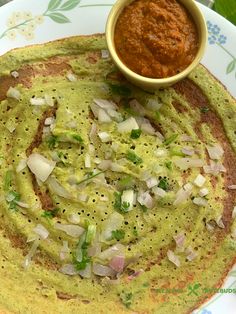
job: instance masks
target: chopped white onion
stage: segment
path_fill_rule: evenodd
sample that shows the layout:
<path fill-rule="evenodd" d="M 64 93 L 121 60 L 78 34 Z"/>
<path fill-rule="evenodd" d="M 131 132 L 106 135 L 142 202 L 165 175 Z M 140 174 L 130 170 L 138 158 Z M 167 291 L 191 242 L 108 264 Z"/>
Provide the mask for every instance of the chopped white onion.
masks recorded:
<path fill-rule="evenodd" d="M 12 70 L 11 75 L 13 78 L 18 78 L 19 77 L 19 73 L 17 71 L 13 71 Z"/>
<path fill-rule="evenodd" d="M 225 227 L 224 222 L 223 224 L 222 216 L 219 216 L 216 220 L 217 225 L 222 229 L 226 228 Z"/>
<path fill-rule="evenodd" d="M 180 267 L 180 262 L 179 257 L 175 255 L 173 251 L 169 250 L 168 249 L 167 256 L 168 258 L 170 262 L 171 262 L 177 266 L 178 267 Z"/>
<path fill-rule="evenodd" d="M 168 151 L 166 149 L 162 148 L 159 148 L 154 151 L 154 155 L 157 157 L 166 157 L 168 155 Z"/>
<path fill-rule="evenodd" d="M 206 178 L 200 174 L 199 174 L 194 181 L 194 184 L 199 187 L 201 187 L 205 184 L 206 180 Z"/>
<path fill-rule="evenodd" d="M 147 179 L 146 182 L 148 188 L 150 189 L 155 186 L 158 185 L 159 182 L 156 177 L 151 177 Z"/>
<path fill-rule="evenodd" d="M 40 238 L 44 240 L 45 239 L 48 237 L 49 233 L 47 229 L 42 225 L 41 224 L 37 224 L 35 228 L 33 228 L 33 231 L 38 235 L 39 235 Z"/>
<path fill-rule="evenodd" d="M 106 111 L 100 108 L 98 111 L 98 119 L 99 123 L 108 123 L 112 122 L 112 120 L 108 114 L 107 115 Z"/>
<path fill-rule="evenodd" d="M 152 197 L 148 191 L 145 192 L 141 193 L 140 193 L 137 199 L 137 200 L 140 204 L 145 206 L 150 209 L 153 208 L 154 204 L 153 199 Z"/>
<path fill-rule="evenodd" d="M 156 131 L 155 130 L 152 126 L 149 120 L 143 117 L 137 117 L 136 120 L 138 124 L 140 129 L 145 133 L 147 134 L 154 135 Z"/>
<path fill-rule="evenodd" d="M 203 167 L 205 163 L 204 160 L 200 159 L 184 158 L 179 158 L 181 159 L 174 160 L 174 162 L 178 168 L 179 167 L 182 170 L 186 170 L 190 168 L 198 168 Z"/>
<path fill-rule="evenodd" d="M 111 260 L 109 264 L 110 267 L 117 272 L 122 272 L 124 268 L 125 264 L 125 258 L 126 257 L 122 256 L 116 255 L 118 256 L 114 256 Z"/>
<path fill-rule="evenodd" d="M 114 143 L 114 141 L 111 146 L 111 149 L 115 152 L 117 152 L 120 146 L 118 143 Z"/>
<path fill-rule="evenodd" d="M 79 193 L 78 198 L 81 202 L 87 202 L 89 199 L 89 195 L 84 193 Z"/>
<path fill-rule="evenodd" d="M 233 220 L 236 216 L 236 205 L 233 209 L 232 214 L 232 215 Z"/>
<path fill-rule="evenodd" d="M 199 195 L 202 197 L 204 197 L 209 194 L 209 190 L 206 188 L 204 188 L 199 191 Z"/>
<path fill-rule="evenodd" d="M 9 119 L 5 125 L 7 129 L 10 133 L 13 133 L 15 131 L 16 127 L 16 125 L 10 120 Z"/>
<path fill-rule="evenodd" d="M 111 109 L 107 109 L 107 112 L 110 117 L 117 122 L 121 122 L 123 120 L 122 116 L 123 115 L 115 110 Z"/>
<path fill-rule="evenodd" d="M 103 251 L 99 254 L 97 256 L 99 259 L 104 260 L 110 260 L 115 256 L 119 256 L 117 255 L 124 256 L 124 253 L 125 249 L 124 245 L 118 243 L 114 245 Z"/>
<path fill-rule="evenodd" d="M 117 163 L 112 162 L 110 167 L 111 171 L 116 172 L 123 172 L 124 168 L 123 166 Z"/>
<path fill-rule="evenodd" d="M 97 133 L 97 126 L 94 122 L 91 127 L 91 129 L 89 135 L 90 140 L 91 140 L 92 142 L 95 137 Z"/>
<path fill-rule="evenodd" d="M 118 132 L 123 133 L 127 133 L 132 131 L 133 130 L 139 129 L 139 126 L 136 121 L 135 118 L 131 117 L 126 120 L 122 122 L 120 122 L 117 126 L 117 128 Z"/>
<path fill-rule="evenodd" d="M 103 161 L 102 160 L 98 158 L 94 158 L 93 161 L 95 164 L 99 164 Z"/>
<path fill-rule="evenodd" d="M 112 101 L 111 100 L 101 99 L 93 99 L 94 103 L 101 108 L 107 111 L 107 110 L 111 109 L 114 110 L 118 109 L 117 105 Z"/>
<path fill-rule="evenodd" d="M 137 277 L 141 274 L 145 272 L 143 271 L 145 270 L 141 269 L 137 271 L 136 271 L 132 274 L 129 276 L 128 275 L 128 280 L 132 280 Z"/>
<path fill-rule="evenodd" d="M 85 155 L 85 168 L 90 168 L 91 166 L 91 159 L 89 154 L 87 152 Z"/>
<path fill-rule="evenodd" d="M 176 194 L 176 198 L 173 204 L 175 206 L 177 206 L 183 203 L 190 197 L 192 190 L 193 187 L 192 186 L 189 182 L 188 184 L 184 185 L 181 189 L 180 188 Z"/>
<path fill-rule="evenodd" d="M 30 100 L 30 104 L 36 106 L 41 106 L 46 104 L 45 99 L 43 98 L 31 98 Z"/>
<path fill-rule="evenodd" d="M 109 134 L 106 132 L 98 132 L 98 135 L 101 141 L 105 143 L 111 141 L 111 137 L 110 134 Z"/>
<path fill-rule="evenodd" d="M 209 232 L 213 232 L 214 230 L 214 226 L 212 224 L 208 223 L 206 223 L 206 228 Z"/>
<path fill-rule="evenodd" d="M 130 107 L 136 114 L 140 116 L 144 116 L 146 114 L 146 110 L 145 109 L 136 99 L 132 99 L 129 103 Z"/>
<path fill-rule="evenodd" d="M 205 172 L 205 173 L 215 175 L 213 176 L 217 176 L 220 172 L 226 172 L 226 169 L 222 164 L 214 162 L 212 159 L 210 162 L 210 165 L 205 165 L 203 168 Z"/>
<path fill-rule="evenodd" d="M 15 203 L 19 206 L 23 208 L 30 208 L 30 205 L 26 203 L 19 201 L 15 201 Z"/>
<path fill-rule="evenodd" d="M 63 241 L 63 243 L 62 247 L 60 251 L 60 254 L 59 255 L 61 260 L 63 260 L 67 258 L 69 254 L 70 250 L 68 246 L 68 241 Z"/>
<path fill-rule="evenodd" d="M 193 203 L 196 205 L 206 207 L 208 203 L 207 204 L 207 200 L 201 197 L 196 197 L 193 199 Z"/>
<path fill-rule="evenodd" d="M 75 225 L 65 224 L 55 223 L 54 225 L 55 229 L 56 229 L 60 230 L 64 232 L 68 235 L 72 237 L 77 238 L 83 234 L 85 230 L 85 229 L 79 226 Z"/>
<path fill-rule="evenodd" d="M 192 248 L 190 245 L 187 249 L 186 247 L 185 253 L 187 254 L 187 260 L 192 261 L 195 259 L 196 259 L 196 258 L 198 255 Z"/>
<path fill-rule="evenodd" d="M 7 92 L 7 94 L 6 94 L 8 98 L 12 98 L 18 100 L 20 100 L 21 94 L 16 88 L 10 87 Z"/>
<path fill-rule="evenodd" d="M 55 100 L 52 96 L 45 94 L 44 97 L 46 105 L 53 107 L 55 103 Z"/>
<path fill-rule="evenodd" d="M 16 172 L 18 173 L 25 169 L 27 165 L 27 160 L 26 159 L 22 159 L 21 161 L 20 159 L 18 166 L 17 164 Z"/>
<path fill-rule="evenodd" d="M 80 220 L 80 216 L 77 214 L 74 213 L 70 214 L 70 216 L 68 216 L 67 220 L 72 223 L 75 224 L 79 224 L 81 219 Z"/>
<path fill-rule="evenodd" d="M 34 153 L 30 155 L 27 160 L 27 164 L 32 173 L 34 173 L 35 176 L 43 182 L 45 182 L 49 176 L 52 172 L 56 164 L 56 162 L 49 160 L 43 156 L 37 153 Z"/>
<path fill-rule="evenodd" d="M 188 142 L 193 142 L 194 141 L 192 137 L 185 134 L 181 136 L 180 139 L 181 141 Z"/>
<path fill-rule="evenodd" d="M 84 278 L 91 278 L 92 272 L 91 263 L 87 263 L 86 268 L 82 270 L 78 271 L 79 275 Z"/>
<path fill-rule="evenodd" d="M 220 144 L 214 144 L 216 145 L 212 146 L 207 145 L 206 147 L 210 158 L 214 160 L 218 160 L 221 159 L 224 153 L 224 151 Z"/>
<path fill-rule="evenodd" d="M 108 219 L 103 223 L 103 225 L 101 233 L 101 241 L 105 241 L 110 239 L 112 236 L 112 231 L 120 229 L 121 225 L 122 226 L 124 219 L 123 215 L 122 215 L 117 212 L 113 212 L 113 213 L 109 215 Z"/>
<path fill-rule="evenodd" d="M 99 169 L 104 171 L 110 169 L 112 162 L 111 160 L 102 160 L 98 166 Z"/>
<path fill-rule="evenodd" d="M 155 99 L 148 99 L 146 106 L 149 110 L 156 111 L 157 111 L 161 108 L 163 104 L 158 101 Z"/>
<path fill-rule="evenodd" d="M 152 188 L 152 192 L 157 196 L 161 197 L 165 197 L 167 192 L 164 190 L 156 186 Z"/>
<path fill-rule="evenodd" d="M 236 185 L 232 185 L 228 186 L 228 189 L 232 190 L 236 190 Z"/>
<path fill-rule="evenodd" d="M 71 195 L 54 177 L 49 177 L 47 181 L 49 188 L 53 193 L 66 199 L 71 199 Z"/>
<path fill-rule="evenodd" d="M 115 275 L 117 273 L 114 270 L 107 266 L 96 263 L 94 263 L 93 266 L 92 270 L 94 274 L 99 276 L 106 277 L 106 276 L 111 277 Z"/>
<path fill-rule="evenodd" d="M 50 126 L 51 125 L 55 122 L 55 118 L 53 117 L 49 117 L 47 118 L 46 118 L 44 123 L 46 126 Z"/>
<path fill-rule="evenodd" d="M 70 82 L 74 82 L 77 81 L 77 77 L 72 73 L 68 73 L 66 76 L 66 77 Z"/>
<path fill-rule="evenodd" d="M 133 208 L 135 197 L 134 191 L 130 189 L 131 190 L 124 190 L 121 197 L 121 202 L 124 203 L 125 203 L 130 206 L 127 207 L 127 211 L 129 211 L 133 210 Z"/>
<path fill-rule="evenodd" d="M 30 263 L 31 263 L 32 258 L 35 254 L 40 242 L 41 241 L 37 238 L 33 243 L 28 254 L 27 254 L 25 258 L 22 267 L 23 265 L 24 269 L 27 269 L 28 268 Z"/>
<path fill-rule="evenodd" d="M 102 59 L 106 59 L 110 57 L 109 51 L 107 50 L 101 50 L 101 55 Z"/>
<path fill-rule="evenodd" d="M 183 154 L 191 156 L 194 155 L 195 152 L 193 148 L 185 147 L 184 146 L 181 150 Z"/>
<path fill-rule="evenodd" d="M 59 270 L 61 273 L 68 275 L 78 275 L 78 271 L 76 270 L 74 265 L 72 264 L 67 264 L 63 265 Z"/>
<path fill-rule="evenodd" d="M 181 232 L 175 236 L 173 236 L 174 239 L 176 243 L 176 246 L 181 249 L 182 248 L 184 247 L 184 243 L 186 238 L 184 233 L 183 231 Z"/>

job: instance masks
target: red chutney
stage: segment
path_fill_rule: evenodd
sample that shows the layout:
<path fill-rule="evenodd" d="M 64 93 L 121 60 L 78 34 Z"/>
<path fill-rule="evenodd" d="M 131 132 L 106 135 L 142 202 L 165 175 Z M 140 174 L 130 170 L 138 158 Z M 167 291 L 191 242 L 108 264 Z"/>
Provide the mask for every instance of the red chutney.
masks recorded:
<path fill-rule="evenodd" d="M 177 74 L 186 68 L 194 59 L 198 50 L 199 44 L 197 28 L 192 18 L 185 8 L 177 0 L 136 0 L 125 8 L 119 17 L 116 25 L 114 37 L 116 50 L 120 58 L 129 69 L 143 76 L 151 78 L 163 78 L 172 76 Z"/>

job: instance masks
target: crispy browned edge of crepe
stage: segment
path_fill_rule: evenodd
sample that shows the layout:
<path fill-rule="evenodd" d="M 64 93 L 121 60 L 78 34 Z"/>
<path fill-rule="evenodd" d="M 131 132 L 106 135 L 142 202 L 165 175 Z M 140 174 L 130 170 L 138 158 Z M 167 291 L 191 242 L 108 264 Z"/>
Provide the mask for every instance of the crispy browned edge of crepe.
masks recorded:
<path fill-rule="evenodd" d="M 43 62 L 43 63 L 47 65 L 45 69 L 37 69 L 36 71 L 33 69 L 34 63 L 30 64 L 24 64 L 21 68 L 17 70 L 20 74 L 18 80 L 10 76 L 4 76 L 0 77 L 0 101 L 6 98 L 6 93 L 9 87 L 13 87 L 20 83 L 29 88 L 31 85 L 29 78 L 36 75 L 60 75 L 66 70 L 70 69 L 70 67 L 66 62 L 68 58 L 65 56 L 54 56 Z M 176 92 L 185 96 L 191 105 L 195 106 L 201 103 L 201 106 L 208 103 L 207 99 L 202 91 L 194 82 L 187 78 L 173 86 Z M 33 47 L 43 47 L 49 43 L 63 43 L 69 39 L 76 39 L 95 37 L 104 37 L 104 34 L 98 33 L 97 34 L 76 36 L 69 37 L 56 40 L 41 44 L 36 44 L 27 46 L 27 50 Z M 223 129 L 222 123 L 219 117 L 213 112 L 202 114 L 202 122 L 206 119 L 214 123 L 219 126 L 216 128 L 217 132 Z M 227 201 L 226 208 L 224 211 L 224 216 L 226 225 L 226 229 L 223 232 L 221 229 L 218 233 L 219 238 L 225 238 L 221 233 L 226 233 L 225 231 L 229 231 L 231 210 L 230 209 L 231 203 Z M 236 154 L 233 152 L 228 140 L 227 141 L 227 146 L 230 146 L 231 154 L 231 157 L 227 153 L 226 160 L 231 158 L 233 153 L 233 158 L 230 163 L 234 170 L 231 169 L 231 173 L 235 173 L 235 175 L 226 180 L 227 186 L 232 180 L 236 180 Z M 236 262 L 236 256 L 224 271 L 221 280 L 216 284 L 219 288 L 223 285 L 228 273 Z M 10 234 L 9 236 L 13 247 L 19 247 L 24 250 L 23 240 L 18 238 L 18 235 Z M 211 293 L 197 302 L 187 313 L 190 313 L 201 305 L 209 300 L 215 293 Z M 207 71 L 209 76 L 211 77 L 224 88 L 227 93 L 229 93 L 226 87 L 207 69 L 202 65 Z M 67 300 L 75 297 L 62 293 L 62 297 L 60 297 L 60 292 L 57 291 L 57 296 L 62 300 Z M 56 265 L 51 265 L 52 261 L 46 261 L 44 265 L 48 268 L 57 268 Z M 11 314 L 11 312 L 4 310 L 0 310 L 0 314 Z M 196 96 L 200 96 L 204 101 L 200 103 Z M 223 133 L 223 140 L 221 135 L 221 143 L 227 136 Z M 13 52 L 23 48 L 16 48 L 10 51 Z M 43 261 L 38 260 L 39 265 L 43 263 Z M 236 196 L 236 190 L 231 192 Z M 174 106 L 178 109 L 178 103 Z M 233 98 L 236 106 L 236 100 Z M 49 66 L 53 65 L 53 67 Z"/>

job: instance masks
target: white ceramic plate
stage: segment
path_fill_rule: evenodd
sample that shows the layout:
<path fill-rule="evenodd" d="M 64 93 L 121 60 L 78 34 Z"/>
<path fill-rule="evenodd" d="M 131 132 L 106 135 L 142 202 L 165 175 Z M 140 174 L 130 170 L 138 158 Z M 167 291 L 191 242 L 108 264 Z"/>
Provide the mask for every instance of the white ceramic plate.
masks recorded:
<path fill-rule="evenodd" d="M 82 34 L 87 34 L 100 33 L 104 32 L 106 19 L 114 0 L 42 0 L 38 1 L 32 0 L 16 0 L 0 8 L 0 55 L 14 48 L 34 44 L 42 43 L 64 37 Z M 236 27 L 222 17 L 211 10 L 199 4 L 207 20 L 209 32 L 208 46 L 202 62 L 227 88 L 236 98 Z M 236 294 L 231 291 L 236 288 L 236 271 L 234 270 L 229 275 L 223 287 L 230 289 L 217 294 L 206 304 L 193 314 L 236 314 Z M 196 289 L 195 293 L 202 293 Z"/>

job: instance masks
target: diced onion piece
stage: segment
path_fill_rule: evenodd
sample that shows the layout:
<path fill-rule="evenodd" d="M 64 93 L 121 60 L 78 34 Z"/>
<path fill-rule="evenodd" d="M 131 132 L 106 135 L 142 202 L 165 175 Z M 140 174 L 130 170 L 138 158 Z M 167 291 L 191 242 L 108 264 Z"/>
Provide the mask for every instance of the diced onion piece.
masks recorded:
<path fill-rule="evenodd" d="M 144 133 L 152 135 L 156 134 L 156 132 L 154 128 L 152 127 L 151 123 L 147 120 L 148 121 L 141 124 L 141 129 Z"/>
<path fill-rule="evenodd" d="M 55 119 L 54 117 L 48 117 L 47 119 L 46 117 L 44 124 L 47 126 L 49 126 L 54 123 Z"/>
<path fill-rule="evenodd" d="M 49 188 L 53 193 L 66 199 L 71 199 L 71 195 L 57 180 L 53 177 L 49 177 L 47 181 Z"/>
<path fill-rule="evenodd" d="M 236 216 L 236 205 L 233 209 L 232 214 L 232 215 L 233 220 Z"/>
<path fill-rule="evenodd" d="M 102 160 L 98 158 L 94 158 L 93 161 L 95 164 L 99 164 L 103 161 Z"/>
<path fill-rule="evenodd" d="M 95 149 L 94 145 L 90 144 L 89 145 L 88 147 L 90 155 L 94 155 L 95 151 Z"/>
<path fill-rule="evenodd" d="M 186 170 L 190 168 L 199 168 L 204 166 L 204 160 L 200 159 L 184 158 L 179 158 L 181 159 L 174 160 L 174 162 L 178 168 L 179 167 L 182 170 Z"/>
<path fill-rule="evenodd" d="M 101 108 L 107 111 L 108 110 L 110 109 L 115 110 L 118 108 L 116 104 L 113 101 L 104 99 L 93 99 L 94 103 Z"/>
<path fill-rule="evenodd" d="M 99 109 L 98 112 L 98 121 L 101 123 L 108 123 L 112 122 L 111 118 L 110 117 L 106 112 L 105 110 L 101 109 Z"/>
<path fill-rule="evenodd" d="M 154 155 L 157 157 L 166 157 L 168 155 L 168 151 L 167 150 L 163 148 L 164 149 L 161 148 L 159 148 L 154 151 Z"/>
<path fill-rule="evenodd" d="M 6 94 L 8 98 L 12 98 L 18 100 L 20 100 L 21 94 L 16 88 L 10 87 L 7 92 L 7 94 Z"/>
<path fill-rule="evenodd" d="M 101 252 L 101 243 L 94 241 L 95 243 L 91 246 L 88 248 L 88 256 L 96 256 L 100 254 Z"/>
<path fill-rule="evenodd" d="M 34 173 L 35 176 L 43 182 L 45 182 L 48 178 L 49 176 L 52 172 L 56 164 L 56 162 L 51 160 L 49 160 L 43 156 L 37 153 L 33 153 L 28 157 L 27 164 L 32 173 Z"/>
<path fill-rule="evenodd" d="M 158 131 L 157 132 L 156 130 L 155 135 L 162 143 L 165 139 L 164 136 Z"/>
<path fill-rule="evenodd" d="M 60 230 L 64 232 L 68 235 L 72 237 L 77 238 L 84 233 L 85 229 L 79 226 L 75 225 L 65 224 L 55 223 L 54 225 L 55 229 L 56 229 Z"/>
<path fill-rule="evenodd" d="M 154 99 L 148 99 L 146 106 L 149 110 L 155 111 L 159 110 L 162 106 L 163 104 L 158 101 Z"/>
<path fill-rule="evenodd" d="M 206 207 L 208 203 L 207 204 L 207 200 L 201 197 L 196 197 L 193 199 L 193 203 L 196 205 Z"/>
<path fill-rule="evenodd" d="M 26 168 L 27 164 L 27 160 L 26 159 L 22 159 L 21 161 L 20 159 L 18 166 L 17 164 L 16 172 L 18 173 L 22 171 L 22 170 Z"/>
<path fill-rule="evenodd" d="M 126 257 L 122 256 L 116 255 L 118 256 L 114 256 L 111 260 L 109 264 L 110 267 L 117 272 L 122 272 L 124 268 L 125 264 L 125 258 Z"/>
<path fill-rule="evenodd" d="M 53 107 L 55 103 L 55 100 L 52 96 L 45 94 L 44 97 L 46 105 Z"/>
<path fill-rule="evenodd" d="M 228 189 L 232 190 L 236 190 L 236 185 L 232 185 L 228 186 Z"/>
<path fill-rule="evenodd" d="M 106 59 L 110 57 L 109 51 L 107 50 L 101 50 L 101 55 L 102 59 Z"/>
<path fill-rule="evenodd" d="M 157 196 L 162 197 L 166 196 L 166 193 L 168 193 L 164 190 L 156 186 L 152 188 L 152 192 Z"/>
<path fill-rule="evenodd" d="M 17 71 L 13 71 L 12 70 L 11 75 L 13 78 L 18 78 L 19 77 L 19 73 Z"/>
<path fill-rule="evenodd" d="M 87 152 L 85 155 L 85 168 L 90 168 L 91 166 L 91 159 L 89 154 Z"/>
<path fill-rule="evenodd" d="M 199 191 L 199 195 L 202 197 L 204 197 L 209 194 L 209 190 L 206 188 L 204 188 Z"/>
<path fill-rule="evenodd" d="M 210 165 L 205 165 L 203 168 L 205 172 L 206 173 L 211 174 L 216 176 L 221 172 L 226 172 L 226 169 L 222 164 L 214 162 L 212 159 L 210 162 Z"/>
<path fill-rule="evenodd" d="M 114 143 L 114 141 L 111 146 L 111 149 L 115 152 L 117 152 L 120 146 L 118 143 Z"/>
<path fill-rule="evenodd" d="M 176 198 L 173 204 L 175 206 L 177 206 L 183 203 L 190 197 L 192 190 L 193 187 L 192 186 L 189 182 L 188 184 L 184 185 L 185 186 L 180 189 L 179 189 L 176 195 Z"/>
<path fill-rule="evenodd" d="M 207 147 L 206 147 L 210 158 L 214 160 L 218 160 L 221 159 L 224 153 L 224 151 L 222 147 L 220 146 L 222 145 L 217 144 L 213 146 L 207 145 Z"/>
<path fill-rule="evenodd" d="M 145 192 L 141 193 L 140 193 L 137 199 L 137 200 L 140 204 L 145 206 L 150 209 L 153 208 L 154 204 L 153 199 L 152 197 L 148 191 Z"/>
<path fill-rule="evenodd" d="M 201 187 L 205 184 L 206 180 L 206 178 L 200 174 L 199 174 L 194 181 L 194 184 L 199 187 Z"/>
<path fill-rule="evenodd" d="M 115 275 L 116 274 L 114 270 L 107 266 L 96 263 L 94 263 L 93 266 L 92 270 L 94 274 L 99 276 L 106 277 L 106 276 L 111 277 Z"/>
<path fill-rule="evenodd" d="M 64 274 L 73 276 L 74 275 L 78 275 L 78 271 L 76 270 L 74 265 L 72 264 L 66 264 L 62 266 L 59 270 L 60 272 Z"/>
<path fill-rule="evenodd" d="M 40 238 L 44 240 L 45 239 L 48 237 L 49 233 L 47 229 L 42 225 L 41 224 L 37 224 L 35 228 L 33 228 L 33 231 L 38 235 L 39 235 Z"/>
<path fill-rule="evenodd" d="M 135 195 L 133 190 L 129 189 L 131 190 L 124 190 L 121 197 L 121 201 L 122 203 L 126 203 L 128 205 L 129 203 L 128 209 L 127 207 L 127 211 L 131 211 L 133 208 L 134 203 L 135 199 Z"/>
<path fill-rule="evenodd" d="M 112 162 L 111 160 L 102 160 L 98 166 L 99 169 L 104 171 L 110 169 Z"/>
<path fill-rule="evenodd" d="M 122 226 L 124 219 L 123 215 L 122 215 L 117 212 L 112 212 L 114 213 L 110 214 L 108 218 L 103 224 L 101 235 L 101 240 L 104 241 L 109 240 L 112 236 L 112 231 L 120 229 L 121 225 Z"/>
<path fill-rule="evenodd" d="M 145 270 L 141 269 L 137 271 L 136 271 L 132 274 L 129 276 L 128 275 L 128 280 L 132 280 L 137 277 L 141 274 L 145 272 L 143 271 Z"/>
<path fill-rule="evenodd" d="M 90 140 L 93 140 L 95 137 L 97 133 L 97 126 L 94 122 L 91 127 L 91 129 L 89 135 Z"/>
<path fill-rule="evenodd" d="M 30 208 L 30 205 L 26 203 L 19 201 L 15 201 L 15 203 L 19 206 L 23 208 Z"/>
<path fill-rule="evenodd" d="M 40 242 L 41 241 L 37 238 L 33 243 L 28 254 L 27 254 L 23 263 L 24 270 L 25 269 L 27 269 L 28 268 L 30 263 L 31 263 L 32 258 L 34 255 L 35 254 Z"/>
<path fill-rule="evenodd" d="M 174 239 L 176 243 L 176 245 L 178 248 L 182 248 L 184 247 L 184 243 L 186 238 L 184 233 L 183 231 L 181 232 L 175 236 L 173 236 Z"/>
<path fill-rule="evenodd" d="M 225 227 L 224 222 L 223 224 L 222 216 L 219 216 L 216 220 L 217 225 L 222 229 L 226 228 Z"/>
<path fill-rule="evenodd" d="M 178 267 L 180 267 L 180 261 L 178 256 L 176 256 L 172 250 L 168 250 L 167 255 L 168 258 L 170 262 L 171 262 L 177 266 Z"/>
<path fill-rule="evenodd" d="M 122 122 L 120 122 L 117 126 L 117 128 L 118 132 L 123 133 L 127 133 L 132 131 L 133 130 L 139 129 L 139 126 L 136 121 L 135 118 L 131 117 L 126 120 Z"/>
<path fill-rule="evenodd" d="M 78 199 L 82 202 L 87 202 L 89 199 L 89 195 L 84 193 L 80 193 L 78 196 Z"/>
<path fill-rule="evenodd" d="M 66 77 L 70 82 L 74 82 L 77 81 L 77 77 L 72 73 L 68 73 L 66 76 Z"/>
<path fill-rule="evenodd" d="M 130 107 L 136 114 L 140 116 L 144 116 L 146 112 L 145 108 L 135 99 L 132 99 L 129 103 Z"/>
<path fill-rule="evenodd" d="M 74 224 L 79 224 L 81 219 L 80 220 L 80 216 L 76 215 L 78 214 L 73 213 L 71 214 L 69 214 L 71 215 L 67 218 L 69 222 L 73 223 Z"/>
<path fill-rule="evenodd" d="M 86 268 L 82 270 L 78 271 L 79 275 L 84 278 L 91 278 L 92 271 L 91 264 L 92 263 L 87 263 Z"/>
<path fill-rule="evenodd" d="M 189 142 L 193 142 L 194 141 L 192 137 L 185 134 L 181 136 L 180 139 L 182 141 Z"/>
<path fill-rule="evenodd" d="M 110 169 L 112 170 L 110 171 L 117 172 L 123 172 L 124 168 L 122 165 L 120 165 L 117 163 L 112 162 L 111 165 Z"/>
<path fill-rule="evenodd" d="M 183 186 L 183 187 L 185 191 L 191 192 L 193 188 L 193 185 L 190 183 L 188 183 Z"/>
<path fill-rule="evenodd" d="M 193 148 L 185 147 L 184 146 L 181 150 L 183 154 L 191 156 L 194 155 L 194 151 L 195 152 Z"/>
<path fill-rule="evenodd" d="M 30 101 L 31 106 L 32 105 L 39 106 L 45 105 L 46 103 L 44 98 L 31 98 Z"/>
<path fill-rule="evenodd" d="M 119 243 L 118 243 L 101 252 L 101 253 L 97 255 L 98 258 L 102 260 L 111 260 L 114 256 L 121 255 L 119 256 L 124 256 L 125 246 Z"/>
<path fill-rule="evenodd" d="M 98 135 L 101 141 L 105 143 L 111 141 L 111 137 L 110 134 L 109 134 L 106 132 L 98 132 Z"/>
<path fill-rule="evenodd" d="M 5 125 L 7 129 L 10 133 L 13 133 L 15 131 L 16 127 L 16 125 L 11 121 L 13 120 L 8 120 L 6 124 Z"/>
<path fill-rule="evenodd" d="M 206 223 L 206 228 L 209 232 L 213 232 L 214 230 L 214 226 L 212 224 L 208 223 Z"/>
<path fill-rule="evenodd" d="M 107 113 L 111 118 L 117 122 L 121 122 L 123 119 L 121 113 L 120 113 L 113 109 L 107 109 Z"/>
<path fill-rule="evenodd" d="M 157 185 L 158 185 L 159 182 L 158 181 L 156 177 L 151 177 L 147 179 L 146 182 L 147 186 L 149 189 Z"/>
<path fill-rule="evenodd" d="M 185 252 L 187 255 L 187 260 L 192 261 L 195 259 L 196 259 L 196 258 L 198 254 L 193 250 L 191 246 L 189 246 L 185 251 Z"/>
<path fill-rule="evenodd" d="M 60 251 L 60 254 L 59 255 L 61 260 L 67 259 L 66 258 L 68 255 L 70 251 L 69 247 L 68 246 L 68 241 L 63 241 L 63 243 L 62 247 Z"/>

